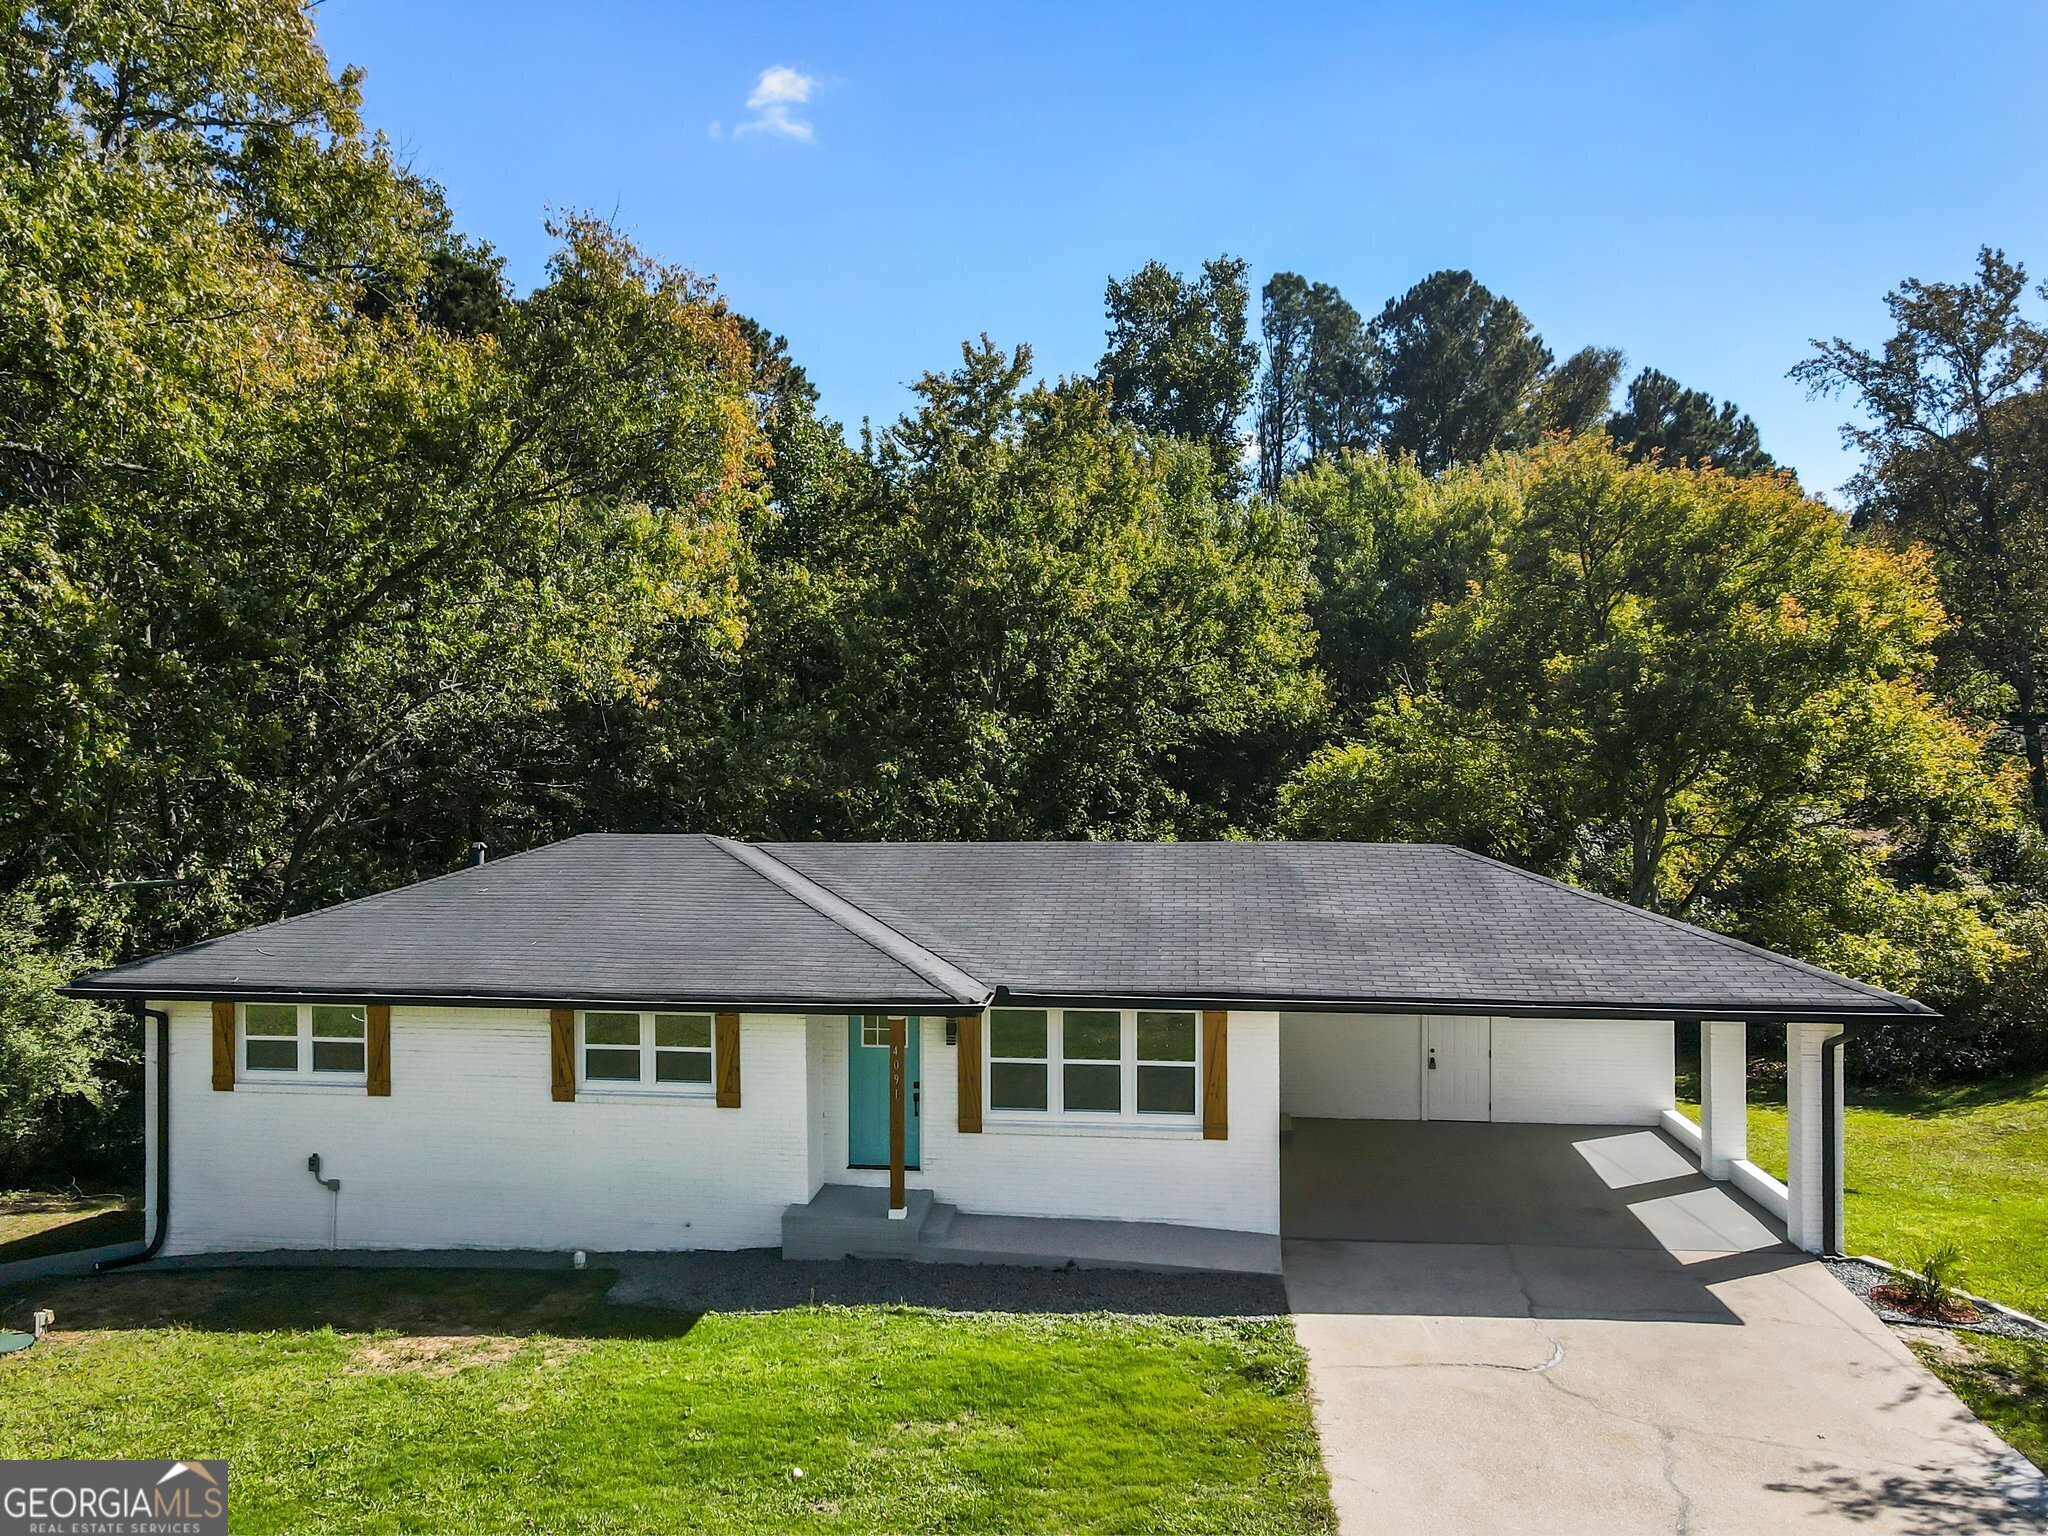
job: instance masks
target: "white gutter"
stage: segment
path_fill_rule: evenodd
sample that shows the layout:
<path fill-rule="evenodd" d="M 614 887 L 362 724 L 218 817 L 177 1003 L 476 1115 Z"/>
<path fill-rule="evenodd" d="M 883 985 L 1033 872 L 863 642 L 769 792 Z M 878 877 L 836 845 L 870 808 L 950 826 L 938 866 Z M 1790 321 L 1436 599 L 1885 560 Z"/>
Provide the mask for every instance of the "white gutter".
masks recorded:
<path fill-rule="evenodd" d="M 839 926 L 901 964 L 956 1001 L 980 1009 L 992 999 L 993 989 L 760 849 L 731 839 L 714 835 L 709 840 L 761 876 Z"/>

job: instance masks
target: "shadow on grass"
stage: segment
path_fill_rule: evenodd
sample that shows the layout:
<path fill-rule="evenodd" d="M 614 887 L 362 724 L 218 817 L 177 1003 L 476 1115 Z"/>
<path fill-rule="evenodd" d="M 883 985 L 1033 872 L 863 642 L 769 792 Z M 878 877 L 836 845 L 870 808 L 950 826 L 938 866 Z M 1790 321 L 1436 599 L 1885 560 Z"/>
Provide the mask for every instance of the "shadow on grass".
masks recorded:
<path fill-rule="evenodd" d="M 2048 1091 L 2048 1072 L 2022 1076 L 1990 1079 L 1976 1082 L 1932 1084 L 1908 1087 L 1856 1089 L 1850 1093 L 1851 1108 L 1872 1108 L 1908 1118 L 1931 1118 L 1954 1112 L 2038 1099 Z"/>
<path fill-rule="evenodd" d="M 181 1328 L 207 1332 L 303 1332 L 331 1328 L 341 1332 L 655 1339 L 681 1336 L 697 1322 L 696 1314 L 611 1303 L 604 1294 L 617 1276 L 605 1271 L 472 1270 L 405 1268 L 268 1268 L 238 1266 L 213 1269 L 137 1269 L 13 1286 L 0 1299 L 0 1324 L 19 1326 L 36 1307 L 54 1310 L 59 1330 L 147 1330 Z"/>
<path fill-rule="evenodd" d="M 13 1286 L 0 1295 L 0 1326 L 22 1326 L 33 1308 L 53 1308 L 61 1330 L 186 1328 L 210 1332 L 389 1331 L 410 1334 L 655 1339 L 685 1335 L 704 1313 L 762 1313 L 816 1306 L 904 1307 L 967 1313 L 1050 1314 L 1110 1313 L 1147 1317 L 1276 1316 L 1288 1310 L 1278 1276 L 939 1265 L 891 1261 L 784 1261 L 775 1249 L 732 1252 L 595 1255 L 592 1268 L 430 1266 L 392 1255 L 294 1256 L 288 1263 L 233 1256 L 203 1267 L 196 1261 Z"/>
<path fill-rule="evenodd" d="M 1195 1272 L 1153 1272 L 1096 1268 L 933 1264 L 894 1260 L 785 1261 L 775 1249 L 605 1256 L 622 1271 L 613 1299 L 709 1312 L 764 1312 L 811 1305 L 909 1307 L 956 1312 L 1027 1314 L 1109 1313 L 1146 1317 L 1234 1317 L 1282 1315 L 1287 1311 L 1286 1293 L 1278 1275 Z"/>
<path fill-rule="evenodd" d="M 1848 1090 L 1849 1108 L 1876 1110 L 1905 1118 L 1928 1119 L 1963 1111 L 2037 1100 L 2048 1094 L 2048 1072 L 1962 1082 L 1897 1085 L 1868 1085 L 1851 1080 Z M 1782 1062 L 1750 1058 L 1746 1097 L 1751 1105 L 1784 1108 L 1785 1096 Z M 1679 1103 L 1696 1105 L 1701 1101 L 1697 1054 L 1679 1051 L 1674 1076 L 1675 1096 Z"/>
<path fill-rule="evenodd" d="M 138 1210 L 115 1209 L 94 1212 L 0 1243 L 0 1265 L 8 1263 L 127 1242 L 141 1242 L 144 1230 L 143 1214 Z"/>

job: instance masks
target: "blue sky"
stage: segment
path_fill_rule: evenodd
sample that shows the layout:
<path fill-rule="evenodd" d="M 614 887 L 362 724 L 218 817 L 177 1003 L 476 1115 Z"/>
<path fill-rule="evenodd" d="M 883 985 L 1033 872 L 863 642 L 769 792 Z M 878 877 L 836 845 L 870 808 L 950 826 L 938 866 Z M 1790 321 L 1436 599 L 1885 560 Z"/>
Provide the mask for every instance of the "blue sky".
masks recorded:
<path fill-rule="evenodd" d="M 327 0 L 316 16 L 330 59 L 365 66 L 367 117 L 447 189 L 462 228 L 497 244 L 521 287 L 543 274 L 547 209 L 611 214 L 652 252 L 715 276 L 736 305 L 785 335 L 840 420 L 893 419 L 921 371 L 949 366 L 966 337 L 1031 343 L 1046 373 L 1085 371 L 1100 356 L 1104 280 L 1156 257 L 1184 270 L 1223 250 L 1250 260 L 1255 283 L 1284 268 L 1335 284 L 1366 314 L 1433 268 L 1462 266 L 1521 305 L 1557 353 L 1604 343 L 1750 410 L 1769 448 L 1819 491 L 1832 490 L 1853 468 L 1836 439 L 1843 406 L 1811 401 L 1784 376 L 1814 334 L 1880 340 L 1883 292 L 1903 276 L 1961 277 L 1984 242 L 2048 271 L 2048 171 L 2041 117 L 2048 7 L 2026 3 L 1516 4 L 927 6 L 446 3 Z"/>

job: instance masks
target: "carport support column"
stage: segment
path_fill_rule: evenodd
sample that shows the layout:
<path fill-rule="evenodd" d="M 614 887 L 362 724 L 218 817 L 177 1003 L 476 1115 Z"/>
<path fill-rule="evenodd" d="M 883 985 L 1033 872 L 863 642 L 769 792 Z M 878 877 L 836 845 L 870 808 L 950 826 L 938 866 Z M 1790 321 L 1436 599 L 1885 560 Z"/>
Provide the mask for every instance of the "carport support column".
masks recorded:
<path fill-rule="evenodd" d="M 1788 1236 L 1795 1247 L 1814 1253 L 1842 1252 L 1843 1140 L 1843 1087 L 1840 1049 L 1824 1050 L 1826 1043 L 1843 1032 L 1840 1024 L 1792 1023 L 1787 1025 L 1788 1173 Z"/>
<path fill-rule="evenodd" d="M 1702 1021 L 1700 1025 L 1701 1170 L 1710 1179 L 1726 1181 L 1732 1177 L 1734 1163 L 1747 1159 L 1746 1082 L 1746 1025 L 1739 1022 Z"/>

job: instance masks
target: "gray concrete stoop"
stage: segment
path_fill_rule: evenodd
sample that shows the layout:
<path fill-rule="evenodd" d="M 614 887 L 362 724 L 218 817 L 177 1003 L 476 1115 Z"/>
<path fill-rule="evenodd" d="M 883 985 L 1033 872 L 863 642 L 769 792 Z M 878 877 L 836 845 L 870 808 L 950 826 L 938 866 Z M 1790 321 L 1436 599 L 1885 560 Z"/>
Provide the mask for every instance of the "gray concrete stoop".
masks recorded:
<path fill-rule="evenodd" d="M 906 1191 L 907 1216 L 897 1221 L 887 1218 L 887 1191 L 879 1187 L 826 1184 L 810 1202 L 787 1207 L 782 1221 L 783 1257 L 794 1260 L 897 1259 L 934 1263 L 1131 1269 L 1145 1271 L 1193 1271 L 1278 1275 L 1282 1265 L 1278 1235 L 1153 1223 L 968 1214 L 922 1190 Z"/>

